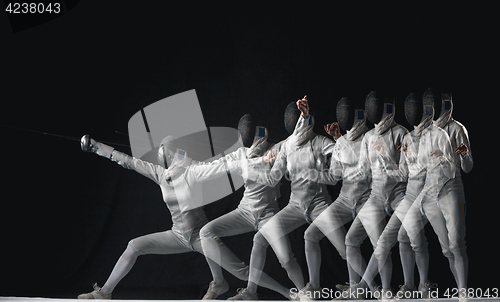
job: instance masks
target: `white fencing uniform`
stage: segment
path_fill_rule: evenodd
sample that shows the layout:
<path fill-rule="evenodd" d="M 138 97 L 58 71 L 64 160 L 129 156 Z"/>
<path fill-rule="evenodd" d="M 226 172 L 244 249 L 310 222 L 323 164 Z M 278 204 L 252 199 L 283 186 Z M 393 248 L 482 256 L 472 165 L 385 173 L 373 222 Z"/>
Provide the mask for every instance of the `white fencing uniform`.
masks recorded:
<path fill-rule="evenodd" d="M 230 236 L 256 231 L 262 228 L 279 210 L 277 200 L 280 196 L 279 183 L 272 187 L 267 186 L 253 181 L 249 179 L 244 179 L 244 184 L 245 188 L 243 197 L 236 209 L 207 223 L 200 231 L 203 249 L 206 257 L 212 260 L 237 277 L 242 280 L 249 280 L 249 273 L 252 273 L 248 266 L 242 261 L 222 242 L 220 238 Z M 220 159 L 207 164 L 203 163 L 191 166 L 187 171 L 191 170 L 194 174 L 201 175 L 208 175 L 212 172 L 217 174 L 224 170 L 227 162 L 236 161 L 264 155 L 268 149 L 275 149 L 279 150 L 280 144 L 270 146 L 265 140 L 263 143 L 268 145 L 258 153 L 252 155 L 252 147 L 248 148 L 242 147 Z M 274 290 L 283 294 L 289 291 L 267 275 L 262 271 L 263 267 L 259 267 L 256 271 L 252 272 L 257 276 L 251 281 L 256 284 Z M 253 253 L 251 257 L 265 257 L 265 248 L 263 251 L 264 255 Z M 262 236 L 259 232 L 255 236 Z M 202 181 L 201 176 L 197 181 Z M 233 170 L 233 173 L 238 172 Z"/>
<path fill-rule="evenodd" d="M 473 168 L 473 162 L 467 130 L 463 125 L 456 121 L 451 117 L 453 106 L 451 100 L 443 100 L 443 104 L 441 113 L 439 117 L 434 123 L 435 127 L 440 127 L 448 135 L 450 144 L 450 151 L 446 154 L 453 163 L 453 172 L 443 176 L 444 180 L 446 181 L 439 191 L 435 190 L 428 190 L 421 198 L 421 207 L 425 215 L 429 220 L 439 239 L 444 254 L 448 259 L 450 263 L 450 268 L 456 280 L 458 288 L 464 290 L 467 286 L 468 260 L 466 251 L 465 232 L 465 199 L 463 185 L 461 178 L 461 170 L 467 173 Z M 463 143 L 468 149 L 468 153 L 462 157 L 453 150 Z M 405 227 L 413 224 L 411 217 L 406 216 L 404 224 Z M 434 217 L 439 217 L 440 224 L 433 224 L 431 219 L 437 219 Z M 412 247 L 417 248 L 425 245 L 412 243 Z M 421 229 L 425 222 L 419 222 Z"/>
<path fill-rule="evenodd" d="M 95 299 L 110 298 L 114 289 L 119 282 L 131 269 L 140 255 L 153 254 L 175 254 L 195 251 L 203 254 L 199 231 L 208 221 L 202 208 L 181 212 L 172 181 L 164 167 L 147 162 L 127 155 L 112 149 L 112 148 L 103 144 L 97 143 L 102 148 L 110 151 L 105 154 L 101 154 L 98 150 L 97 154 L 109 158 L 124 167 L 135 171 L 147 177 L 152 180 L 160 186 L 164 202 L 169 210 L 172 218 L 172 229 L 139 237 L 130 241 L 126 249 L 117 262 L 104 286 L 101 288 L 96 287 L 94 291 L 90 293 L 79 295 L 78 298 L 82 299 Z M 219 274 L 223 274 L 219 266 Z"/>
<path fill-rule="evenodd" d="M 368 175 L 367 179 L 353 179 L 353 170 L 357 169 L 362 141 L 366 132 L 369 130 L 366 125 L 366 118 L 356 121 L 352 129 L 338 139 L 332 151 L 332 155 L 330 165 L 330 169 L 326 172 L 329 176 L 325 176 L 317 175 L 323 178 L 331 178 L 328 180 L 318 179 L 318 182 L 334 185 L 340 179 L 342 179 L 342 187 L 336 200 L 323 212 L 313 222 L 306 231 L 304 236 L 305 240 L 315 243 L 318 243 L 325 235 L 335 247 L 343 259 L 346 259 L 345 248 L 345 240 L 346 232 L 343 225 L 353 220 L 370 195 L 371 187 L 371 175 Z"/>
<path fill-rule="evenodd" d="M 410 288 L 414 288 L 413 279 L 414 255 L 411 251 L 405 251 L 406 245 L 412 242 L 415 251 L 422 252 L 426 247 L 426 240 L 424 230 L 409 223 L 405 226 L 410 229 L 411 240 L 408 236 L 405 228 L 401 227 L 407 215 L 421 218 L 419 202 L 413 204 L 422 191 L 428 177 L 427 181 L 431 184 L 439 185 L 438 174 L 446 172 L 442 169 L 449 169 L 445 174 L 450 174 L 449 168 L 452 163 L 443 159 L 433 159 L 430 153 L 436 150 L 450 150 L 449 141 L 445 133 L 432 124 L 432 109 L 429 109 L 421 122 L 413 131 L 404 137 L 401 155 L 401 173 L 408 173 L 408 183 L 404 199 L 396 209 L 379 239 L 373 255 L 381 262 L 390 257 L 390 251 L 398 239 L 400 243 L 400 249 L 405 278 L 405 284 Z M 427 282 L 428 266 L 418 265 L 421 278 L 421 284 Z M 436 227 L 443 224 L 442 215 L 431 215 L 431 224 Z M 366 282 L 370 282 L 374 277 L 373 272 L 367 272 L 363 278 Z M 427 211 L 436 212 L 437 207 L 432 204 L 426 205 Z M 417 264 L 424 256 L 418 255 Z M 408 218 L 407 222 L 414 219 Z"/>
<path fill-rule="evenodd" d="M 303 174 L 320 183 L 335 185 L 338 180 L 342 179 L 342 187 L 339 195 L 335 201 L 314 220 L 312 224 L 308 227 L 304 234 L 306 258 L 309 272 L 309 284 L 305 290 L 320 290 L 320 284 L 321 248 L 320 250 L 319 242 L 325 235 L 337 250 L 342 258 L 346 260 L 346 251 L 345 240 L 346 232 L 344 225 L 353 220 L 364 204 L 370 195 L 371 185 L 371 175 L 366 179 L 353 179 L 348 175 L 353 175 L 352 170 L 357 169 L 361 144 L 365 133 L 369 130 L 366 124 L 366 116 L 362 110 L 358 110 L 355 115 L 355 120 L 350 130 L 348 130 L 346 135 L 342 136 L 337 140 L 332 152 L 329 170 L 323 171 L 310 170 L 317 173 L 305 173 Z"/>
<path fill-rule="evenodd" d="M 372 183 L 370 196 L 352 224 L 346 236 L 347 257 L 348 263 L 359 275 L 363 275 L 365 269 L 361 254 L 360 247 L 365 238 L 369 237 L 374 249 L 377 247 L 377 242 L 386 225 L 386 218 L 399 204 L 404 197 L 406 186 L 406 178 L 399 173 L 400 153 L 397 147 L 403 142 L 403 138 L 408 132 L 408 130 L 394 122 L 394 112 L 388 113 L 384 109 L 384 114 L 380 122 L 371 130 L 365 134 L 362 143 L 358 168 L 354 173 L 362 179 L 371 174 Z M 358 282 L 359 276 L 350 274 L 351 285 Z"/>
<path fill-rule="evenodd" d="M 114 150 L 112 156 L 111 160 L 116 162 L 125 168 L 133 170 L 149 178 L 155 182 L 160 186 L 163 198 L 171 214 L 173 225 L 171 231 L 183 244 L 187 251 L 197 251 L 203 253 L 200 248 L 198 230 L 208 222 L 204 212 L 201 208 L 183 212 L 179 211 L 179 204 L 176 197 L 172 182 L 165 177 L 166 169 L 160 166 L 149 163 Z M 134 240 L 130 243 L 140 253 L 142 248 L 134 246 Z M 159 246 L 162 244 L 156 244 Z"/>
<path fill-rule="evenodd" d="M 263 245 L 269 243 L 274 251 L 283 268 L 287 270 L 288 275 L 297 288 L 301 289 L 305 285 L 300 267 L 296 261 L 291 249 L 287 234 L 306 223 L 311 223 L 332 202 L 325 185 L 300 177 L 300 173 L 307 169 L 323 170 L 326 166 L 326 155 L 333 150 L 334 142 L 323 136 L 317 135 L 312 131 L 314 120 L 312 116 L 305 117 L 301 116 L 292 135 L 284 141 L 272 168 L 267 163 L 263 163 L 261 159 L 251 160 L 248 171 L 248 177 L 268 186 L 275 186 L 285 174 L 289 173 L 291 184 L 291 193 L 288 205 L 275 215 L 259 232 L 264 238 L 255 235 L 254 241 Z"/>

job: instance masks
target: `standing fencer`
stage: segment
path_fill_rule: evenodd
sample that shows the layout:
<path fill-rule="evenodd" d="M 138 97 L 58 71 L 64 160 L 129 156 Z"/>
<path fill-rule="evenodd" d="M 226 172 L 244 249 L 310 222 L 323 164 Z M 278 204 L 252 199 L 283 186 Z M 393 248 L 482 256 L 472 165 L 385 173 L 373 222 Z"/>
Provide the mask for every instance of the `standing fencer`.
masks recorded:
<path fill-rule="evenodd" d="M 227 291 L 229 287 L 226 281 L 217 274 L 219 265 L 237 277 L 242 280 L 249 280 L 249 274 L 256 274 L 251 278 L 254 282 L 249 281 L 246 289 L 239 290 L 237 295 L 227 300 L 258 300 L 257 291 L 257 285 L 271 289 L 290 299 L 290 290 L 277 282 L 262 271 L 265 258 L 267 247 L 255 242 L 252 250 L 250 260 L 250 265 L 260 267 L 249 271 L 249 267 L 243 262 L 222 242 L 221 238 L 256 231 L 263 227 L 272 216 L 279 211 L 277 200 L 280 195 L 279 184 L 269 187 L 244 178 L 244 192 L 243 197 L 236 209 L 206 224 L 200 231 L 201 242 L 205 256 L 211 269 L 216 272 L 207 292 L 203 299 L 214 299 Z M 185 172 L 194 172 L 194 175 L 205 175 L 216 174 L 226 169 L 226 162 L 258 157 L 262 156 L 271 149 L 279 149 L 279 144 L 273 145 L 267 141 L 268 132 L 265 127 L 257 126 L 250 115 L 246 114 L 240 120 L 238 125 L 239 139 L 245 146 L 219 159 L 209 163 L 201 163 L 189 167 Z M 256 236 L 262 236 L 258 232 Z"/>
<path fill-rule="evenodd" d="M 364 275 L 362 283 L 366 286 L 371 283 L 376 274 L 372 261 L 378 261 L 379 267 L 390 256 L 390 252 L 398 240 L 404 278 L 404 283 L 397 292 L 396 297 L 409 297 L 418 298 L 412 294 L 416 290 L 414 282 L 414 268 L 416 262 L 419 272 L 420 279 L 419 290 L 423 297 L 427 297 L 431 284 L 428 280 L 428 265 L 426 253 L 421 251 L 425 249 L 422 245 L 426 244 L 424 229 L 414 232 L 416 228 L 410 226 L 412 237 L 411 242 L 419 243 L 416 254 L 410 245 L 410 241 L 405 228 L 401 227 L 407 213 L 417 211 L 409 215 L 420 215 L 419 208 L 412 205 L 422 191 L 426 182 L 435 186 L 439 186 L 435 175 L 441 173 L 446 165 L 450 166 L 450 161 L 445 161 L 446 157 L 440 155 L 443 150 L 450 149 L 446 133 L 433 125 L 434 109 L 412 93 L 406 98 L 404 108 L 405 116 L 410 125 L 414 126 L 414 130 L 404 136 L 401 148 L 400 173 L 408 176 L 408 182 L 404 199 L 395 210 L 379 239 Z M 441 215 L 433 215 L 430 220 L 433 226 L 442 225 L 444 221 Z M 430 208 L 434 205 L 430 204 L 426 211 L 435 211 Z"/>
<path fill-rule="evenodd" d="M 450 143 L 450 151 L 443 150 L 445 156 L 451 158 L 453 171 L 435 177 L 434 183 L 440 183 L 441 187 L 424 188 L 415 203 L 406 215 L 403 225 L 406 229 L 416 256 L 420 251 L 426 258 L 424 264 L 428 268 L 429 256 L 426 242 L 419 242 L 421 238 L 413 234 L 424 227 L 426 220 L 430 221 L 433 228 L 439 239 L 443 253 L 449 259 L 450 269 L 453 274 L 461 294 L 465 294 L 467 279 L 467 273 L 468 263 L 465 242 L 465 203 L 463 187 L 461 179 L 461 169 L 468 173 L 472 168 L 473 162 L 467 132 L 464 126 L 451 118 L 452 108 L 451 94 L 443 94 L 442 101 L 438 93 L 430 88 L 424 93 L 424 103 L 434 107 L 436 112 L 441 112 L 434 122 L 435 126 L 441 128 L 448 136 Z M 418 211 L 417 204 L 421 210 L 421 216 Z M 432 221 L 439 221 L 439 224 L 433 224 Z"/>
<path fill-rule="evenodd" d="M 375 124 L 375 128 L 367 132 L 362 141 L 358 167 L 354 174 L 364 179 L 371 174 L 372 184 L 370 196 L 352 224 L 346 236 L 346 254 L 348 265 L 353 266 L 350 270 L 348 294 L 349 297 L 353 291 L 359 298 L 363 298 L 364 290 L 356 291 L 359 286 L 360 278 L 365 272 L 365 264 L 361 253 L 360 246 L 368 234 L 374 250 L 377 246 L 377 242 L 386 224 L 386 218 L 399 204 L 404 196 L 406 185 L 406 178 L 400 176 L 399 169 L 400 156 L 399 147 L 403 141 L 403 137 L 408 133 L 407 129 L 396 123 L 394 119 L 395 113 L 393 102 L 389 102 L 374 91 L 368 94 L 365 103 L 365 109 L 368 119 Z M 388 257 L 380 263 L 374 262 L 374 265 L 378 264 L 379 271 L 382 283 L 382 296 L 391 296 L 390 287 L 390 279 L 392 271 L 392 259 Z"/>
<path fill-rule="evenodd" d="M 258 159 L 253 161 L 258 168 L 248 169 L 249 177 L 253 177 L 258 182 L 271 186 L 276 185 L 287 171 L 291 181 L 291 193 L 288 205 L 272 218 L 267 223 L 259 232 L 264 236 L 253 237 L 256 243 L 262 245 L 270 244 L 278 259 L 297 289 L 304 289 L 304 280 L 301 269 L 292 252 L 287 234 L 306 223 L 311 223 L 332 202 L 325 185 L 300 177 L 301 172 L 306 169 L 322 170 L 326 165 L 326 155 L 333 150 L 334 142 L 323 136 L 317 135 L 313 132 L 314 120 L 309 114 L 309 108 L 306 95 L 302 100 L 297 100 L 295 107 L 292 102 L 287 108 L 285 124 L 295 126 L 293 132 L 281 146 L 280 152 L 276 155 L 268 154 L 264 160 Z M 340 135 L 337 123 L 328 126 L 337 139 Z M 271 169 L 268 162 L 275 155 L 275 162 Z M 296 119 L 297 107 L 300 111 L 300 118 Z M 292 119 L 297 121 L 295 125 Z"/>
<path fill-rule="evenodd" d="M 321 253 L 319 242 L 325 235 L 335 247 L 342 258 L 346 260 L 346 250 L 345 241 L 346 231 L 343 225 L 353 220 L 370 195 L 371 187 L 371 175 L 367 175 L 367 179 L 351 179 L 352 170 L 357 168 L 362 141 L 365 134 L 369 129 L 366 125 L 366 116 L 363 109 L 355 109 L 355 105 L 347 98 L 343 97 L 337 104 L 336 113 L 338 125 L 348 133 L 338 138 L 332 152 L 329 170 L 308 175 L 316 175 L 318 182 L 334 185 L 342 178 L 342 187 L 336 200 L 324 211 L 319 215 L 307 229 L 304 234 L 306 258 L 309 272 L 309 282 L 302 291 L 305 298 L 316 298 L 314 292 L 320 291 L 320 277 Z"/>
<path fill-rule="evenodd" d="M 454 257 L 454 264 L 457 277 L 457 285 L 461 292 L 465 291 L 467 287 L 468 263 L 468 258 L 466 250 L 465 233 L 465 196 L 464 189 L 461 177 L 461 169 L 466 173 L 471 171 L 473 167 L 473 160 L 470 148 L 470 144 L 467 130 L 465 126 L 452 118 L 453 105 L 451 93 L 446 93 L 442 95 L 440 115 L 435 122 L 436 126 L 440 127 L 448 133 L 454 153 L 455 166 L 456 170 L 455 177 L 446 184 L 443 192 L 441 192 L 439 199 L 439 206 L 444 216 L 448 233 L 450 247 L 449 248 Z"/>
<path fill-rule="evenodd" d="M 181 174 L 184 169 L 182 160 L 175 156 L 175 151 L 169 150 L 168 143 L 174 139 L 171 135 L 163 139 L 159 146 L 158 157 L 159 166 L 127 155 L 111 147 L 96 141 L 86 135 L 81 138 L 81 147 L 83 151 L 92 152 L 109 159 L 128 169 L 132 169 L 152 180 L 160 186 L 164 202 L 172 215 L 172 229 L 135 238 L 128 243 L 127 247 L 117 262 L 104 286 L 100 289 L 95 283 L 93 292 L 79 295 L 78 299 L 110 299 L 114 288 L 119 282 L 131 269 L 140 255 L 153 254 L 175 254 L 195 251 L 203 254 L 199 231 L 208 221 L 202 208 L 181 212 L 172 181 L 175 176 Z M 222 270 L 213 262 L 210 266 L 215 278 L 223 278 Z M 169 167 L 169 172 L 165 167 Z"/>

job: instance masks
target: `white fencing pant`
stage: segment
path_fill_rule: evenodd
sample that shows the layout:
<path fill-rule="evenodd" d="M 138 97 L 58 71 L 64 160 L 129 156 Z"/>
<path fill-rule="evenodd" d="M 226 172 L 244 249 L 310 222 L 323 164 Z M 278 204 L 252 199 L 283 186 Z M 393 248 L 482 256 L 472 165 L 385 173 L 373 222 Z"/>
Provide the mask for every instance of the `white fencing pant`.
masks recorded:
<path fill-rule="evenodd" d="M 425 178 L 423 179 L 410 179 L 408 182 L 404 198 L 397 207 L 389 220 L 380 236 L 370 261 L 376 261 L 372 258 L 375 257 L 379 262 L 379 270 L 382 263 L 391 255 L 391 250 L 398 241 L 401 243 L 408 244 L 410 243 L 406 230 L 401 226 L 408 211 L 424 186 Z M 403 265 L 403 269 L 405 272 L 405 284 L 413 285 L 413 270 L 415 263 L 413 252 L 409 253 L 401 253 L 401 258 Z M 363 279 L 368 284 L 373 284 L 372 281 L 376 274 L 376 268 L 369 265 L 367 266 L 372 268 L 366 270 Z M 419 233 L 421 236 L 425 236 L 423 231 Z M 407 278 L 406 276 L 412 276 Z"/>
<path fill-rule="evenodd" d="M 178 235 L 171 230 L 145 235 L 134 239 L 129 242 L 127 248 L 117 262 L 101 291 L 106 294 L 111 294 L 114 289 L 121 279 L 126 276 L 133 266 L 140 255 L 155 254 L 159 254 L 163 255 L 185 253 L 195 251 L 203 254 L 200 238 L 198 233 L 199 229 L 194 229 L 190 242 L 189 242 L 183 237 Z"/>
<path fill-rule="evenodd" d="M 265 211 L 260 218 L 260 221 L 257 225 L 255 219 L 250 211 L 238 208 L 230 212 L 209 222 L 200 231 L 202 245 L 205 256 L 217 263 L 240 280 L 248 280 L 249 274 L 249 266 L 238 258 L 220 239 L 220 238 L 242 234 L 256 231 L 257 226 L 260 229 L 275 213 L 271 211 Z M 255 236 L 261 236 L 258 232 Z"/>
<path fill-rule="evenodd" d="M 346 196 L 340 196 L 325 210 L 320 214 L 306 230 L 304 234 L 306 258 L 309 272 L 309 282 L 313 288 L 320 288 L 320 283 L 321 250 L 319 246 L 319 242 L 325 235 L 345 261 L 346 257 L 346 248 L 345 244 L 346 230 L 344 225 L 354 219 L 370 195 L 370 189 L 354 200 L 350 199 Z"/>
<path fill-rule="evenodd" d="M 350 274 L 350 283 L 358 282 L 359 277 L 364 275 L 366 266 L 361 254 L 360 247 L 365 238 L 368 236 L 374 249 L 376 248 L 379 239 L 386 226 L 387 222 L 386 216 L 390 214 L 391 209 L 397 208 L 400 203 L 404 198 L 406 187 L 406 183 L 395 183 L 393 187 L 388 191 L 386 187 L 390 187 L 385 183 L 374 180 L 372 184 L 372 190 L 368 200 L 358 214 L 356 218 L 351 225 L 345 239 L 348 264 L 353 270 L 349 270 Z M 388 265 L 386 269 L 390 270 L 392 268 Z M 353 276 L 355 271 L 359 276 Z"/>
<path fill-rule="evenodd" d="M 305 286 L 301 270 L 292 251 L 288 237 L 288 234 L 299 227 L 305 224 L 313 221 L 330 205 L 331 201 L 328 196 L 321 196 L 317 197 L 305 212 L 296 202 L 291 202 L 271 219 L 259 232 L 253 240 L 263 245 L 267 241 L 271 246 L 282 266 L 286 270 L 288 275 L 297 288 L 301 289 Z M 264 236 L 257 237 L 260 232 Z"/>
<path fill-rule="evenodd" d="M 351 221 L 353 221 L 370 195 L 370 191 L 368 191 L 357 200 L 354 205 L 347 198 L 340 196 L 325 210 L 319 215 L 307 229 L 304 235 L 304 239 L 317 244 L 325 235 L 338 251 L 342 259 L 346 259 L 346 248 L 345 243 L 346 231 L 344 225 Z"/>
<path fill-rule="evenodd" d="M 406 230 L 413 249 L 417 252 L 427 252 L 427 241 L 422 241 L 422 237 L 417 234 L 424 228 L 427 221 L 429 221 L 439 240 L 443 254 L 450 260 L 450 268 L 460 289 L 466 287 L 468 263 L 465 240 L 465 201 L 462 181 L 461 178 L 456 178 L 449 181 L 437 192 L 438 188 L 425 188 L 415 201 L 405 218 L 403 226 Z"/>

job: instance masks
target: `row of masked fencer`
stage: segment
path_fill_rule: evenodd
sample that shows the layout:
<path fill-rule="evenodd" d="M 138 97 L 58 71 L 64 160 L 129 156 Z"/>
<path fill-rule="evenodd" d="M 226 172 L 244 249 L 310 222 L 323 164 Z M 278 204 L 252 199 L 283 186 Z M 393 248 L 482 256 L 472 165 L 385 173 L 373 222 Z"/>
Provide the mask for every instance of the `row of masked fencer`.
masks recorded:
<path fill-rule="evenodd" d="M 295 115 L 295 122 L 289 138 L 277 145 L 267 143 L 265 134 L 245 117 L 240 121 L 239 134 L 246 146 L 210 163 L 204 163 L 186 160 L 186 156 L 166 156 L 171 146 L 165 144 L 160 167 L 126 155 L 87 137 L 82 140 L 82 149 L 104 156 L 127 168 L 132 169 L 150 178 L 161 186 L 164 200 L 172 215 L 173 225 L 170 231 L 140 237 L 131 241 L 103 287 L 81 297 L 96 297 L 110 295 L 115 286 L 131 268 L 139 255 L 155 253 L 164 254 L 182 251 L 197 251 L 205 255 L 214 278 L 204 298 L 212 300 L 229 289 L 220 271 L 220 266 L 248 283 L 247 288 L 238 292 L 234 299 L 257 299 L 257 285 L 272 289 L 291 299 L 290 290 L 279 284 L 264 272 L 265 250 L 270 245 L 295 286 L 304 293 L 320 290 L 319 273 L 321 262 L 318 241 L 326 236 L 348 263 L 349 285 L 341 289 L 347 293 L 360 292 L 360 288 L 375 289 L 374 278 L 378 271 L 381 277 L 383 292 L 389 293 L 392 268 L 390 249 L 399 241 L 405 280 L 400 291 L 419 291 L 427 295 L 434 286 L 428 279 L 429 254 L 426 241 L 421 232 L 424 224 L 430 222 L 439 239 L 444 254 L 449 260 L 451 272 L 457 283 L 457 288 L 466 288 L 467 272 L 467 255 L 465 249 L 464 203 L 460 169 L 468 172 L 472 167 L 472 157 L 465 127 L 451 118 L 451 98 L 444 98 L 429 89 L 421 100 L 412 95 L 405 100 L 405 116 L 415 128 L 410 132 L 395 122 L 393 106 L 374 92 L 368 95 L 364 110 L 357 110 L 348 99 L 342 99 L 337 106 L 338 125 L 330 125 L 324 129 L 333 136 L 334 140 L 313 133 L 314 120 L 308 113 L 308 99 L 304 98 L 292 104 L 285 114 L 285 126 L 289 116 Z M 181 204 L 192 202 L 194 184 L 229 171 L 246 175 L 244 196 L 237 209 L 208 223 L 200 205 L 195 203 L 185 211 L 181 211 Z M 297 177 L 290 177 L 292 194 L 287 205 L 281 210 L 277 207 L 276 198 L 280 177 L 270 176 L 292 174 L 329 165 L 329 169 L 321 171 L 322 177 L 339 176 L 343 181 L 340 195 L 333 203 L 323 183 L 307 180 L 307 174 Z M 221 240 L 225 236 L 252 231 L 256 228 L 260 231 L 255 236 L 249 266 L 239 260 Z M 290 249 L 287 234 L 306 223 L 311 223 L 304 234 L 306 257 L 310 281 L 305 284 L 300 267 Z M 361 254 L 360 245 L 367 236 L 375 249 L 367 265 Z M 415 263 L 419 271 L 420 281 L 417 287 L 412 277 Z M 376 126 L 370 131 L 366 125 L 366 117 Z M 396 175 L 389 173 L 389 166 L 398 167 Z M 268 152 L 273 147 L 280 151 L 271 157 Z M 255 177 L 248 177 L 255 166 L 258 172 Z M 348 233 L 342 226 L 352 220 Z M 338 126 L 348 132 L 340 137 Z M 299 161 L 296 154 L 310 154 Z M 245 140 L 246 132 L 253 138 Z M 302 295 L 299 299 L 307 299 L 307 295 Z M 438 103 L 445 104 L 438 110 Z M 329 173 L 335 165 L 335 173 Z M 348 175 L 357 175 L 350 180 Z"/>

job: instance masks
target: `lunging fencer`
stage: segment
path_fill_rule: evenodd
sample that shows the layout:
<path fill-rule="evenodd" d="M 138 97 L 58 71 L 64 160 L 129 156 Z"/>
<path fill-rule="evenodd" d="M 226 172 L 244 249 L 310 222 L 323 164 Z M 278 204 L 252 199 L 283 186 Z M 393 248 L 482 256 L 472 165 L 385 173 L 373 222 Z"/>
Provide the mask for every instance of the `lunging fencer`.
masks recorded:
<path fill-rule="evenodd" d="M 326 155 L 331 152 L 335 143 L 329 139 L 313 132 L 314 120 L 309 114 L 309 108 L 306 95 L 302 100 L 289 104 L 285 113 L 285 124 L 290 132 L 294 131 L 281 146 L 280 152 L 276 155 L 269 154 L 263 159 L 249 160 L 248 176 L 258 182 L 271 186 L 275 186 L 287 172 L 291 182 L 291 193 L 288 205 L 272 218 L 267 223 L 259 232 L 262 236 L 255 236 L 254 240 L 256 244 L 271 246 L 282 266 L 297 289 L 303 289 L 305 285 L 301 269 L 294 256 L 288 240 L 288 234 L 305 223 L 310 223 L 320 215 L 332 202 L 325 185 L 303 178 L 300 174 L 306 169 L 312 169 L 321 170 L 326 167 Z M 338 125 L 334 124 L 329 127 L 339 136 Z M 272 169 L 268 163 L 275 155 L 275 161 Z"/>
<path fill-rule="evenodd" d="M 365 109 L 368 119 L 375 124 L 375 128 L 367 132 L 362 140 L 358 166 L 354 172 L 354 178 L 359 177 L 364 180 L 371 174 L 372 182 L 370 196 L 349 229 L 346 236 L 346 254 L 348 265 L 353 266 L 349 271 L 349 288 L 344 289 L 349 293 L 354 292 L 359 298 L 363 298 L 363 290 L 358 291 L 357 288 L 365 286 L 359 283 L 366 267 L 360 248 L 363 241 L 368 236 L 374 249 L 377 247 L 377 243 L 386 225 L 386 219 L 397 207 L 403 198 L 406 188 L 406 178 L 400 176 L 399 169 L 400 156 L 399 147 L 403 141 L 403 137 L 408 133 L 407 129 L 396 123 L 394 119 L 395 113 L 394 102 L 381 97 L 379 93 L 373 91 L 368 94 L 365 103 Z M 372 265 L 378 266 L 382 284 L 381 296 L 391 296 L 390 290 L 390 278 L 392 271 L 392 259 L 388 257 L 383 261 L 373 261 Z"/>
<path fill-rule="evenodd" d="M 321 253 L 319 242 L 325 235 L 334 246 L 345 261 L 346 251 L 345 241 L 346 231 L 344 225 L 354 219 L 370 195 L 371 187 L 371 175 L 367 175 L 367 179 L 352 179 L 352 170 L 357 168 L 362 141 L 365 134 L 369 129 L 366 125 L 366 116 L 364 110 L 357 108 L 348 98 L 344 97 L 337 103 L 336 112 L 338 125 L 348 133 L 338 138 L 332 152 L 329 170 L 304 173 L 318 182 L 333 185 L 342 179 L 342 186 L 338 197 L 330 206 L 319 215 L 307 229 L 304 234 L 305 246 L 305 252 L 309 274 L 309 283 L 302 289 L 304 298 L 312 299 L 316 297 L 315 292 L 321 291 L 320 280 Z M 349 270 L 353 269 L 349 265 Z"/>
<path fill-rule="evenodd" d="M 172 218 L 172 229 L 139 237 L 129 241 L 126 249 L 118 260 L 105 284 L 101 288 L 95 285 L 92 292 L 79 295 L 78 299 L 110 299 L 113 291 L 121 279 L 129 273 L 139 256 L 149 254 L 175 254 L 191 252 L 195 251 L 204 254 L 199 234 L 200 229 L 208 222 L 203 209 L 199 208 L 187 211 L 181 213 L 172 180 L 185 169 L 184 161 L 175 156 L 175 151 L 169 150 L 168 143 L 175 138 L 167 135 L 159 145 L 158 158 L 159 166 L 130 156 L 118 151 L 107 145 L 96 141 L 85 135 L 81 140 L 81 147 L 83 151 L 95 153 L 117 163 L 125 168 L 133 170 L 152 180 L 160 186 L 164 202 L 169 210 Z M 215 262 L 210 265 L 215 278 L 223 278 L 222 270 Z"/>
<path fill-rule="evenodd" d="M 249 270 L 248 266 L 242 261 L 222 242 L 221 238 L 256 231 L 262 228 L 279 210 L 277 200 L 280 196 L 279 183 L 271 187 L 260 184 L 248 179 L 244 179 L 244 192 L 243 197 L 236 209 L 209 222 L 200 231 L 201 242 L 205 256 L 211 269 L 216 272 L 204 299 L 214 299 L 228 290 L 229 286 L 223 278 L 219 279 L 217 274 L 219 265 L 241 280 L 249 280 L 247 288 L 238 290 L 237 295 L 227 300 L 258 300 L 257 289 L 258 285 L 268 288 L 282 294 L 285 298 L 290 298 L 290 290 L 279 283 L 263 272 L 263 265 L 265 261 L 267 247 L 258 243 L 254 243 L 250 258 L 250 265 L 257 269 Z M 247 114 L 240 119 L 238 126 L 239 138 L 244 146 L 233 152 L 215 161 L 206 163 L 202 162 L 192 165 L 186 169 L 186 173 L 190 175 L 192 181 L 203 181 L 204 177 L 225 173 L 227 162 L 259 157 L 263 156 L 268 150 L 273 149 L 279 150 L 279 144 L 272 144 L 267 141 L 268 135 L 267 129 L 256 124 L 251 115 Z M 237 173 L 233 169 L 230 173 Z M 249 279 L 249 272 L 253 277 Z M 256 236 L 262 236 L 258 232 Z"/>

